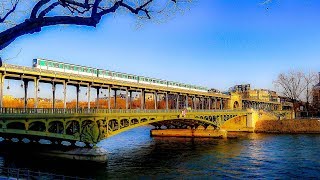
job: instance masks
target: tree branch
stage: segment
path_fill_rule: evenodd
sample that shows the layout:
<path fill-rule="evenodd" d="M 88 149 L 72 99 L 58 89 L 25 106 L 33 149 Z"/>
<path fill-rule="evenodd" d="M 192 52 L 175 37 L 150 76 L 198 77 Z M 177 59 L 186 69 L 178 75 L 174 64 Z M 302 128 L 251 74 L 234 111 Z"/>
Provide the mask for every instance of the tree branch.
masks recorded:
<path fill-rule="evenodd" d="M 54 9 L 56 7 L 61 4 L 60 2 L 56 2 L 52 4 L 40 13 L 38 17 L 41 18 L 42 18 L 48 13 Z"/>
<path fill-rule="evenodd" d="M 151 13 L 150 8 L 151 3 L 156 0 L 148 0 L 141 4 L 136 5 L 136 7 L 130 4 L 125 2 L 125 0 L 113 0 L 114 4 L 109 7 L 104 7 L 104 0 L 38 0 L 32 9 L 30 14 L 30 18 L 20 21 L 21 23 L 5 30 L 0 33 L 0 51 L 6 47 L 18 37 L 27 34 L 31 34 L 36 32 L 40 32 L 42 27 L 64 24 L 89 26 L 96 27 L 96 26 L 104 15 L 115 12 L 121 7 L 127 9 L 131 13 L 137 15 L 142 12 L 148 19 L 152 19 L 149 13 Z M 53 11 L 59 5 L 63 8 L 68 10 L 76 14 L 68 15 L 58 15 L 51 17 L 47 17 L 48 13 Z M 7 17 L 15 11 L 20 0 L 16 0 L 16 3 L 13 5 L 11 10 L 2 18 L 0 18 L 0 23 L 4 21 Z M 177 0 L 167 0 L 170 2 L 177 3 Z"/>
<path fill-rule="evenodd" d="M 7 17 L 15 11 L 17 6 L 19 2 L 19 0 L 17 0 L 11 9 L 5 14 L 3 18 L 0 17 L 0 23 L 3 23 L 7 18 Z"/>

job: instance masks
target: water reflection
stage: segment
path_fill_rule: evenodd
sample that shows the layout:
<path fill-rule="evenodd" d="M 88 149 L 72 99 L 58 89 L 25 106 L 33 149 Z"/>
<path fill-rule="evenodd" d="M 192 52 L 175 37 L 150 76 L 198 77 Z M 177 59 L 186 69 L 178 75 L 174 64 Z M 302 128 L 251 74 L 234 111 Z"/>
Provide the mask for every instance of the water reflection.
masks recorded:
<path fill-rule="evenodd" d="M 32 157 L 27 154 L 21 154 L 20 156 L 8 154 L 0 156 L 0 166 L 5 167 L 28 168 L 28 169 L 75 176 L 92 177 L 99 179 L 114 178 L 155 178 L 159 179 L 178 178 L 184 177 L 191 178 L 202 178 L 206 177 L 219 178 L 285 178 L 317 178 L 320 174 L 320 159 L 318 154 L 320 135 L 279 135 L 257 134 L 247 134 L 235 139 L 221 139 L 177 138 L 151 138 L 149 132 L 152 127 L 141 127 L 118 135 L 103 141 L 98 145 L 108 150 L 109 154 L 109 162 L 103 165 L 84 164 L 66 161 L 47 159 Z"/>

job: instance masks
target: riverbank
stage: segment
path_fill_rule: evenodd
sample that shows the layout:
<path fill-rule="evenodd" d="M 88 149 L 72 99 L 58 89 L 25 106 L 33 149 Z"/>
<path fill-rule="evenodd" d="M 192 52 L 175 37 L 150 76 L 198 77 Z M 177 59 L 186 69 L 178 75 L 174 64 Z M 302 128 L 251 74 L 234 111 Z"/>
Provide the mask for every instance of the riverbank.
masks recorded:
<path fill-rule="evenodd" d="M 269 120 L 257 121 L 256 123 L 254 132 L 259 133 L 292 133 L 296 134 L 301 133 L 320 133 L 320 118 L 319 120 L 299 119 L 300 120 L 294 119 L 296 120 Z"/>

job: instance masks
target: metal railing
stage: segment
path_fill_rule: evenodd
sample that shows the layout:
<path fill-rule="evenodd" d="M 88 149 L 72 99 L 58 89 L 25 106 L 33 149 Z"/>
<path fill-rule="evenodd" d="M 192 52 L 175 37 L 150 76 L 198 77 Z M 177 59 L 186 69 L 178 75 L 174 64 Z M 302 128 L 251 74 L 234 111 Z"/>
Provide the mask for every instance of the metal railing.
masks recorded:
<path fill-rule="evenodd" d="M 159 110 L 151 109 L 99 109 L 93 108 L 91 109 L 85 108 L 72 109 L 56 108 L 11 108 L 2 107 L 1 109 L 0 107 L 0 114 L 98 114 L 119 113 L 180 113 L 186 109 L 157 109 Z M 238 112 L 242 112 L 238 110 L 187 110 L 187 112 Z M 241 111 L 246 112 L 245 109 Z"/>
<path fill-rule="evenodd" d="M 68 176 L 63 175 L 59 175 L 51 173 L 47 173 L 41 172 L 31 171 L 27 169 L 23 169 L 7 168 L 0 168 L 0 179 L 4 179 L 2 178 L 9 179 L 24 179 L 28 180 L 39 179 L 40 180 L 44 179 L 65 180 L 83 180 L 94 179 L 92 178 L 84 178 Z"/>

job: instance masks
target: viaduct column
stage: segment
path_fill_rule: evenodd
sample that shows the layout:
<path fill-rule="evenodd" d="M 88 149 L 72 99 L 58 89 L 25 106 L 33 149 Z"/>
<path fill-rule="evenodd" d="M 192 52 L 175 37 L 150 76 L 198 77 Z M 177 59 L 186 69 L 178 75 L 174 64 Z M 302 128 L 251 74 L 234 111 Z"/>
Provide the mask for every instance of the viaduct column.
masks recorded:
<path fill-rule="evenodd" d="M 3 94 L 4 80 L 4 75 L 3 77 L 2 73 L 0 73 L 0 108 L 4 107 L 3 106 Z"/>
<path fill-rule="evenodd" d="M 55 93 L 56 87 L 55 89 L 56 86 L 54 85 L 56 85 L 54 81 L 52 83 L 52 107 L 54 110 L 55 106 Z"/>
<path fill-rule="evenodd" d="M 188 95 L 186 95 L 186 98 L 185 107 L 188 108 Z"/>
<path fill-rule="evenodd" d="M 178 93 L 177 96 L 176 100 L 177 98 L 176 103 L 176 108 L 178 111 L 179 107 L 179 97 L 180 97 Z"/>
<path fill-rule="evenodd" d="M 132 96 L 133 92 L 131 90 L 129 93 L 130 98 L 129 101 L 129 108 L 132 109 Z"/>
<path fill-rule="evenodd" d="M 65 110 L 67 108 L 66 104 L 67 106 L 67 99 L 66 101 L 67 95 L 67 82 L 64 81 L 63 84 L 63 104 L 64 102 L 63 106 Z"/>
<path fill-rule="evenodd" d="M 154 104 L 155 108 L 153 109 L 157 110 L 158 109 L 157 104 L 158 106 L 157 100 L 158 102 L 158 95 L 156 91 L 154 94 Z"/>
<path fill-rule="evenodd" d="M 117 89 L 115 89 L 114 92 L 114 109 L 117 109 Z"/>
<path fill-rule="evenodd" d="M 204 107 L 204 97 L 202 97 L 201 100 L 202 106 L 202 110 L 206 109 Z"/>
<path fill-rule="evenodd" d="M 142 88 L 141 90 L 141 98 L 140 109 L 145 109 L 145 92 Z"/>
<path fill-rule="evenodd" d="M 23 80 L 24 86 L 24 107 L 26 110 L 27 106 L 27 99 L 28 101 L 27 96 L 28 84 L 28 80 Z"/>
<path fill-rule="evenodd" d="M 220 102 L 220 109 L 223 110 L 223 99 L 221 97 Z"/>
<path fill-rule="evenodd" d="M 211 110 L 211 106 L 212 100 L 210 96 L 208 99 L 209 102 L 208 107 L 209 105 L 209 110 Z"/>
<path fill-rule="evenodd" d="M 109 85 L 108 87 L 108 108 L 110 111 L 111 107 L 111 89 Z"/>
<path fill-rule="evenodd" d="M 88 109 L 90 109 L 90 102 L 91 98 L 90 100 L 91 92 L 91 86 L 89 83 L 87 93 L 88 105 Z"/>
<path fill-rule="evenodd" d="M 80 90 L 80 86 L 78 83 L 76 86 L 76 110 L 78 110 L 79 106 L 79 96 Z"/>
<path fill-rule="evenodd" d="M 217 110 L 217 98 L 215 98 L 215 110 Z"/>
<path fill-rule="evenodd" d="M 129 95 L 127 87 L 126 89 L 126 96 L 125 94 L 126 98 L 125 96 L 126 100 L 126 104 L 125 107 L 126 105 L 125 109 L 128 109 L 129 107 Z M 130 98 L 131 98 L 131 97 L 130 96 Z"/>
<path fill-rule="evenodd" d="M 166 109 L 168 110 L 169 109 L 168 96 L 168 92 L 166 92 L 166 98 L 165 96 L 166 100 Z"/>
<path fill-rule="evenodd" d="M 38 94 L 39 84 L 39 80 L 36 78 L 34 78 L 34 108 L 38 108 Z"/>
<path fill-rule="evenodd" d="M 97 89 L 97 95 L 96 104 L 96 108 L 99 109 L 99 105 L 100 95 L 100 87 L 97 87 L 96 91 Z"/>

